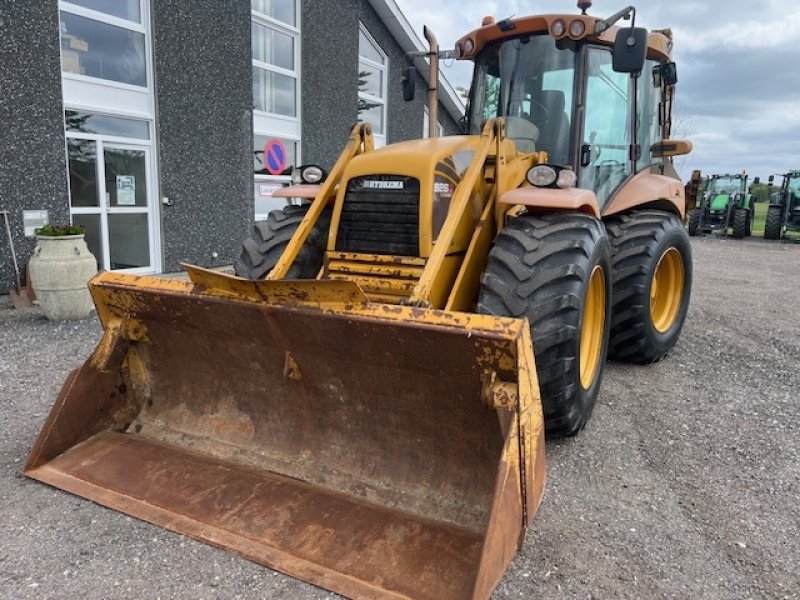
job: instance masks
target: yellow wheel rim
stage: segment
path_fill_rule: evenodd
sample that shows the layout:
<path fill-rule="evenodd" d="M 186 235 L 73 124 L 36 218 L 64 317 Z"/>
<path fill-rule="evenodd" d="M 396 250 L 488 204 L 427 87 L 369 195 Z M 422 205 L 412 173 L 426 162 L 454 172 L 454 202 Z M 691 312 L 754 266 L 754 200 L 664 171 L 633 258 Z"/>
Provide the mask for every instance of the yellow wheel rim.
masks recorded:
<path fill-rule="evenodd" d="M 660 334 L 669 330 L 676 321 L 681 306 L 684 287 L 684 266 L 681 254 L 675 247 L 670 247 L 664 253 L 659 260 L 654 273 L 650 293 L 650 312 L 653 325 Z"/>
<path fill-rule="evenodd" d="M 582 387 L 588 390 L 594 381 L 599 370 L 605 326 L 606 304 L 606 286 L 604 272 L 601 266 L 597 265 L 593 270 L 590 278 L 584 305 L 580 337 L 580 378 Z"/>

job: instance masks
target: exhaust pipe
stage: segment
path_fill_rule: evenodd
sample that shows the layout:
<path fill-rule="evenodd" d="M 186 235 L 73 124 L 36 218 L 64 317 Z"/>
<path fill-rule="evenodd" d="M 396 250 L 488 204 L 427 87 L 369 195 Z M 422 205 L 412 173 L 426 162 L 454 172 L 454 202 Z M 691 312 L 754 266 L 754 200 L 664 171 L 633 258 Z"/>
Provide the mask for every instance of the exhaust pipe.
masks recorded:
<path fill-rule="evenodd" d="M 430 138 L 438 137 L 438 88 L 439 66 L 439 45 L 436 37 L 428 27 L 424 26 L 423 31 L 425 37 L 429 44 L 429 51 L 430 63 L 428 88 L 429 130 L 428 134 Z"/>

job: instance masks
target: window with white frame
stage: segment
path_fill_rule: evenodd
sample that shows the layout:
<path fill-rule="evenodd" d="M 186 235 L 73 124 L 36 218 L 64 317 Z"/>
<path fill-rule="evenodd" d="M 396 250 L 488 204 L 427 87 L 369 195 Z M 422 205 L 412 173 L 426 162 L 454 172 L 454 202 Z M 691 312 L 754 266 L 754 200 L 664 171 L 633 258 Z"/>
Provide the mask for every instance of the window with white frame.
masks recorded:
<path fill-rule="evenodd" d="M 300 0 L 251 0 L 252 37 L 253 105 L 254 134 L 253 139 L 255 220 L 266 219 L 271 210 L 278 209 L 286 204 L 285 200 L 272 197 L 272 193 L 290 182 L 291 167 L 299 165 L 301 131 L 300 110 Z M 284 159 L 286 168 L 280 173 L 275 167 L 278 155 Z M 265 153 L 265 148 L 268 144 L 272 149 L 270 158 Z"/>
<path fill-rule="evenodd" d="M 297 20 L 297 0 L 251 0 L 252 20 L 253 105 L 255 111 L 297 119 L 298 111 L 298 61 L 299 30 Z"/>
<path fill-rule="evenodd" d="M 361 23 L 359 33 L 358 99 L 358 121 L 372 123 L 376 145 L 382 145 L 386 142 L 387 120 L 387 91 L 388 57 Z"/>
<path fill-rule="evenodd" d="M 146 24 L 141 0 L 121 0 L 114 2 L 103 0 L 72 0 L 59 2 L 62 73 L 81 78 L 92 78 L 146 88 L 148 79 L 147 64 Z"/>

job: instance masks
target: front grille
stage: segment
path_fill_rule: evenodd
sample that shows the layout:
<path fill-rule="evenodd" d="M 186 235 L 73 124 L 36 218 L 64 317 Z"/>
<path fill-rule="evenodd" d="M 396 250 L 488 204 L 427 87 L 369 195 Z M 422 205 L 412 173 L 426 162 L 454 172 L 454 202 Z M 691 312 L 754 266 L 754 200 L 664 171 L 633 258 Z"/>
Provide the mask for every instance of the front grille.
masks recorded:
<path fill-rule="evenodd" d="M 408 256 L 419 256 L 419 181 L 415 178 L 391 175 L 371 175 L 353 179 L 348 182 L 337 235 L 336 250 L 346 252 L 354 252 Z"/>

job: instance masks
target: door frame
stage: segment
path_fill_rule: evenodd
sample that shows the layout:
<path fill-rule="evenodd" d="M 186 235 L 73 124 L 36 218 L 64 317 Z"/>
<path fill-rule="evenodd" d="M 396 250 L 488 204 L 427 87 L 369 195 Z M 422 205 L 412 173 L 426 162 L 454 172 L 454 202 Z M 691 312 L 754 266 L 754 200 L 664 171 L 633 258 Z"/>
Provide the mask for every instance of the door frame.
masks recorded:
<path fill-rule="evenodd" d="M 148 122 L 151 140 L 120 137 L 101 134 L 66 131 L 66 139 L 81 139 L 95 142 L 95 168 L 97 183 L 98 207 L 73 207 L 70 190 L 70 220 L 74 214 L 91 214 L 100 216 L 100 235 L 103 252 L 103 260 L 102 269 L 110 270 L 110 247 L 108 221 L 108 214 L 148 214 L 148 237 L 150 260 L 150 266 L 114 270 L 119 272 L 135 274 L 153 274 L 161 271 L 161 244 L 160 217 L 158 197 L 157 172 L 155 164 L 155 153 L 152 141 L 152 122 Z M 147 207 L 109 207 L 107 199 L 104 152 L 106 148 L 143 151 L 145 155 L 145 168 Z M 69 157 L 67 151 L 67 169 L 69 172 Z"/>

